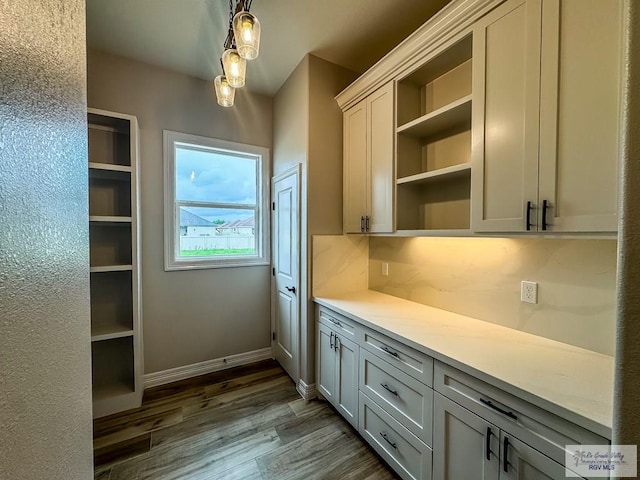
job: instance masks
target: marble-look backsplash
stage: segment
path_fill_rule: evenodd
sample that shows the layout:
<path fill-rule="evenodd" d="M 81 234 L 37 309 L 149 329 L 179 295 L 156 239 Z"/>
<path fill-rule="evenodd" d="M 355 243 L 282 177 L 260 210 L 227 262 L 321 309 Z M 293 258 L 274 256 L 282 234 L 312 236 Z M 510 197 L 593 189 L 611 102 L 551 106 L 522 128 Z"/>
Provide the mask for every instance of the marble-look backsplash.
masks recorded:
<path fill-rule="evenodd" d="M 312 273 L 312 292 L 314 296 L 332 296 L 364 290 L 368 289 L 369 240 L 366 236 L 340 235 L 313 235 L 312 256 L 313 260 Z"/>
<path fill-rule="evenodd" d="M 371 237 L 369 244 L 369 289 L 542 336 L 610 355 L 614 352 L 616 285 L 616 240 L 499 239 L 467 238 L 403 238 Z M 520 283 L 523 279 L 538 282 L 538 304 L 528 304 L 520 302 Z M 333 248 L 327 239 L 323 245 L 324 262 L 332 261 L 338 268 L 347 269 L 345 256 L 331 260 Z M 389 275 L 384 277 L 380 274 L 383 261 L 389 264 Z"/>

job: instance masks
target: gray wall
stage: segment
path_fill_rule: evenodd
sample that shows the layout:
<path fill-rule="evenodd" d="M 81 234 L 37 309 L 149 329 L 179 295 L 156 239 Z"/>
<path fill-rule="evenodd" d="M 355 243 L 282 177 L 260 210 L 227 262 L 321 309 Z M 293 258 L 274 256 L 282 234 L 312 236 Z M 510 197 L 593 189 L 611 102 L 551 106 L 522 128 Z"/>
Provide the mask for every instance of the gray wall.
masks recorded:
<path fill-rule="evenodd" d="M 162 131 L 165 129 L 272 148 L 272 103 L 270 98 L 251 94 L 241 89 L 236 94 L 236 106 L 226 109 L 217 105 L 212 83 L 120 57 L 90 50 L 88 57 L 88 105 L 93 107 L 136 115 L 140 124 L 142 293 L 145 364 L 145 373 L 155 372 L 264 348 L 270 346 L 270 270 L 268 266 L 165 272 L 163 268 L 163 166 Z"/>
<path fill-rule="evenodd" d="M 640 137 L 638 133 L 640 122 L 640 3 L 630 0 L 627 4 L 630 13 L 628 25 L 630 31 L 627 49 L 627 82 L 624 129 L 623 153 L 621 173 L 621 216 L 619 232 L 618 271 L 618 304 L 616 346 L 613 428 L 613 444 L 638 444 L 640 439 L 640 412 L 637 407 L 640 403 L 640 290 L 638 286 L 640 282 L 640 188 Z M 637 470 L 640 474 L 640 461 Z"/>
<path fill-rule="evenodd" d="M 86 480 L 93 477 L 92 452 L 90 367 L 89 281 L 85 67 L 85 3 L 81 0 L 15 0 L 0 3 L 0 270 L 0 478 L 9 480 L 70 479 Z"/>
<path fill-rule="evenodd" d="M 301 195 L 301 239 L 300 253 L 301 257 L 300 314 L 300 378 L 309 385 L 315 381 L 315 345 L 313 305 L 311 301 L 311 236 L 315 234 L 342 233 L 342 113 L 333 97 L 357 77 L 355 73 L 311 55 L 306 55 L 277 93 L 274 99 L 274 174 L 280 173 L 297 164 L 302 164 Z"/>

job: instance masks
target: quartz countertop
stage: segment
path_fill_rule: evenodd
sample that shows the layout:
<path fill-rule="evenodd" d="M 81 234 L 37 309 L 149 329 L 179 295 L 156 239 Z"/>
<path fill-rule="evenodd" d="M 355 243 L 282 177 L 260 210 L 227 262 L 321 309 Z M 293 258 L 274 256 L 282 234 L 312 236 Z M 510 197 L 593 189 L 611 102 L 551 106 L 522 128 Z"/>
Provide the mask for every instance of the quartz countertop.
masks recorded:
<path fill-rule="evenodd" d="M 377 330 L 422 352 L 607 438 L 611 439 L 614 361 L 613 357 L 527 333 L 369 290 L 344 295 L 313 298 L 316 302 L 346 316 L 359 323 Z"/>

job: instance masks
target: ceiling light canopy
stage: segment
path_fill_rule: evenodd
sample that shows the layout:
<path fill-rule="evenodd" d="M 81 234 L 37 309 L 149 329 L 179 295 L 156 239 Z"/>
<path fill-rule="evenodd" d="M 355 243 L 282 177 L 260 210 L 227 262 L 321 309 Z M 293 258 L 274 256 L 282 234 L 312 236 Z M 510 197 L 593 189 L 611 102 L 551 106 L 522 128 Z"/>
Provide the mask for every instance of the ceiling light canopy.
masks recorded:
<path fill-rule="evenodd" d="M 218 104 L 225 107 L 233 106 L 235 93 L 235 88 L 242 88 L 245 84 L 246 60 L 252 60 L 258 57 L 261 27 L 259 20 L 249 12 L 253 0 L 229 0 L 229 24 L 227 36 L 224 43 L 224 52 L 221 59 L 221 63 L 224 74 L 216 77 L 214 83 Z"/>

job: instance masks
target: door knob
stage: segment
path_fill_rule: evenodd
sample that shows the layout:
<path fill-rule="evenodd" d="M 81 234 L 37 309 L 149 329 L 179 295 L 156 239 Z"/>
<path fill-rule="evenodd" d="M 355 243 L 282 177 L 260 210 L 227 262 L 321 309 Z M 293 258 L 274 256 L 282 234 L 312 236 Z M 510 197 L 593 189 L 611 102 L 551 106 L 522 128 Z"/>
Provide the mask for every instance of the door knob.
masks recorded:
<path fill-rule="evenodd" d="M 291 292 L 295 294 L 296 293 L 296 289 L 295 286 L 291 287 L 287 286 L 288 287 L 285 287 L 287 291 Z"/>

